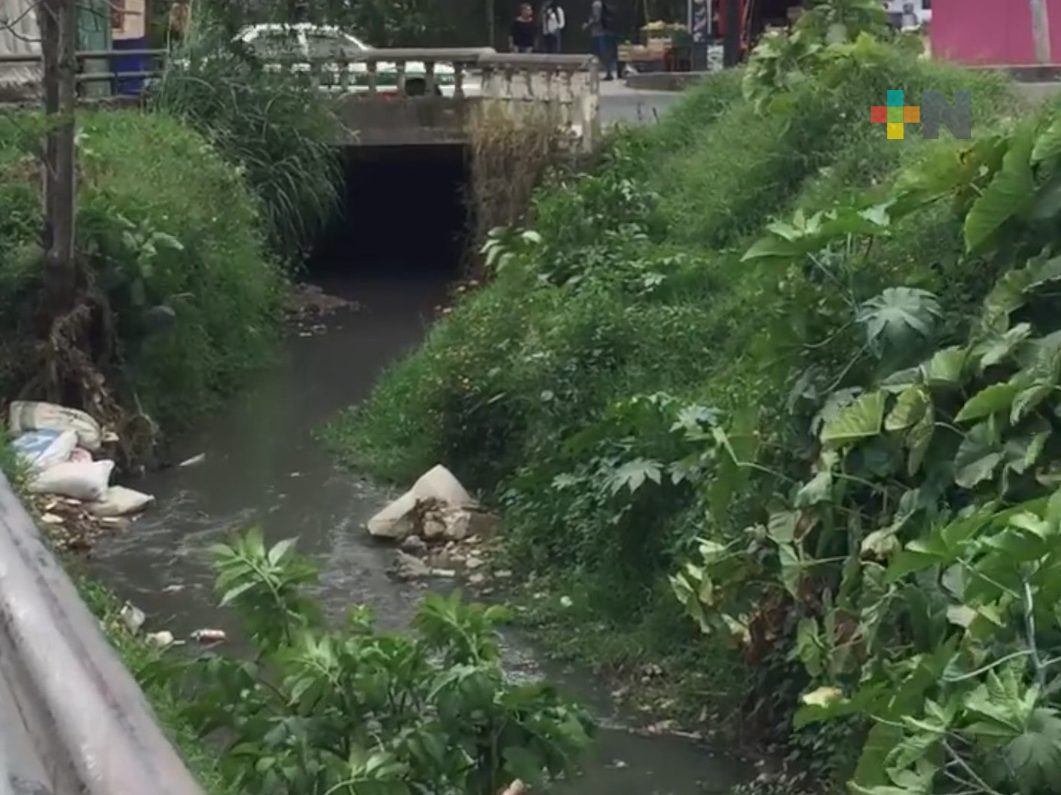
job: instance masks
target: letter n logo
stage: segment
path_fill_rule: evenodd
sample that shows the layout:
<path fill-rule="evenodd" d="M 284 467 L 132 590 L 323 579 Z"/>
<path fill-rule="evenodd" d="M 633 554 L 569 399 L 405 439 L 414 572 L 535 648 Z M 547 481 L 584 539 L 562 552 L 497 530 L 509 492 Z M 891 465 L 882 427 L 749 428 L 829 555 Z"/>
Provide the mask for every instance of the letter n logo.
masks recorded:
<path fill-rule="evenodd" d="M 941 122 L 956 139 L 972 139 L 972 113 L 971 90 L 955 90 L 954 95 L 954 105 L 950 105 L 940 92 L 935 90 L 924 90 L 921 109 L 921 126 L 923 139 L 939 139 Z"/>

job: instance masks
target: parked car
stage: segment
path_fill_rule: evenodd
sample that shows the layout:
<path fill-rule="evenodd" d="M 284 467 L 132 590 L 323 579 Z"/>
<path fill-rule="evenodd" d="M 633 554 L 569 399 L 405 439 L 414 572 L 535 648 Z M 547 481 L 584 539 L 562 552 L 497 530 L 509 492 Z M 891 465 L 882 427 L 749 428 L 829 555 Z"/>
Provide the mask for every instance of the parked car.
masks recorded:
<path fill-rule="evenodd" d="M 237 34 L 236 41 L 241 42 L 257 57 L 266 63 L 266 68 L 283 69 L 283 64 L 268 62 L 272 58 L 295 59 L 289 68 L 297 72 L 310 72 L 311 63 L 323 58 L 335 60 L 320 64 L 320 77 L 323 89 L 345 90 L 339 74 L 343 57 L 374 49 L 369 45 L 336 27 L 302 23 L 290 24 L 262 24 L 245 27 Z M 405 91 L 407 95 L 420 95 L 427 92 L 426 67 L 423 62 L 405 62 Z M 396 63 L 379 61 L 376 66 L 376 90 L 383 93 L 397 93 L 398 73 Z M 345 91 L 363 92 L 368 90 L 368 64 L 355 61 L 346 66 Z M 442 96 L 453 96 L 456 71 L 451 64 L 436 63 L 434 73 L 435 93 Z M 467 93 L 470 88 L 470 81 L 466 75 L 463 86 Z M 306 57 L 306 62 L 297 61 L 298 57 Z"/>

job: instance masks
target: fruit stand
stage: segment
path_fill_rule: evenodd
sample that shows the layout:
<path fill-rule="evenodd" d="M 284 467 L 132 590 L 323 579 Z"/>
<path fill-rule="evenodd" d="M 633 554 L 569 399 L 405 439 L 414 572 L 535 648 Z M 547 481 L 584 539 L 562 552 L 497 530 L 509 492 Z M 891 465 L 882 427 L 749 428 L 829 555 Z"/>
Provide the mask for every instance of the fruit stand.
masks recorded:
<path fill-rule="evenodd" d="M 692 38 L 687 27 L 683 24 L 655 21 L 647 23 L 641 30 L 641 41 L 637 43 L 626 42 L 618 46 L 618 61 L 626 66 L 631 66 L 639 72 L 674 71 L 691 71 Z"/>

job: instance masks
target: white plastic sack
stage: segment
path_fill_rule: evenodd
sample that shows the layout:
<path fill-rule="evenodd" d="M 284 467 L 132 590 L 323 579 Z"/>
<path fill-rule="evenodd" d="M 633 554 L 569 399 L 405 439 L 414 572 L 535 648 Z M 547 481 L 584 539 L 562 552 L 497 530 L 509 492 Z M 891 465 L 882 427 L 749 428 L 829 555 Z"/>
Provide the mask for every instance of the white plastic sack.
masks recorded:
<path fill-rule="evenodd" d="M 106 492 L 115 463 L 109 460 L 90 462 L 66 462 L 58 464 L 40 473 L 28 486 L 30 492 L 61 495 L 88 502 L 94 502 L 100 500 Z"/>
<path fill-rule="evenodd" d="M 468 493 L 456 477 L 444 465 L 436 465 L 416 481 L 410 491 L 415 498 L 422 501 L 435 500 L 450 508 L 470 508 L 475 506 L 476 502 Z"/>
<path fill-rule="evenodd" d="M 154 496 L 142 493 L 135 490 L 120 486 L 113 486 L 108 488 L 100 500 L 88 505 L 89 511 L 94 515 L 102 517 L 118 517 L 125 516 L 142 511 L 155 500 Z"/>
<path fill-rule="evenodd" d="M 11 403 L 9 411 L 9 429 L 16 435 L 29 431 L 41 430 L 74 431 L 77 435 L 79 445 L 90 451 L 97 451 L 100 447 L 102 439 L 102 431 L 99 424 L 89 415 L 82 411 L 44 402 L 28 401 L 16 401 Z"/>
<path fill-rule="evenodd" d="M 39 472 L 70 459 L 78 441 L 76 433 L 72 431 L 41 430 L 24 433 L 12 442 L 12 447 L 18 456 L 33 470 Z"/>

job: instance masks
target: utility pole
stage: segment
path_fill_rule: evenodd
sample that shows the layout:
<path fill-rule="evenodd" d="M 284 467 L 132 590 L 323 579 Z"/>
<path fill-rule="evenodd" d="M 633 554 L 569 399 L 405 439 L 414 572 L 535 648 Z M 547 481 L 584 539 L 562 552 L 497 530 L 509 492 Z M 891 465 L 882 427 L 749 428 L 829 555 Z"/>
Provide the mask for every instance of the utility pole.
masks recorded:
<path fill-rule="evenodd" d="M 485 9 L 487 36 L 487 41 L 486 46 L 491 47 L 495 47 L 496 29 L 495 8 L 496 0 L 485 0 Z"/>
<path fill-rule="evenodd" d="M 1049 65 L 1051 61 L 1050 26 L 1045 0 L 1029 0 L 1032 20 L 1032 30 L 1036 61 L 1040 65 Z"/>
<path fill-rule="evenodd" d="M 45 251 L 45 288 L 48 312 L 63 312 L 72 300 L 76 284 L 76 269 L 74 258 L 76 175 L 75 157 L 76 55 L 77 36 L 76 17 L 76 0 L 40 0 L 40 22 L 45 110 L 48 123 L 45 145 L 44 168 L 44 223 L 43 244 Z"/>

